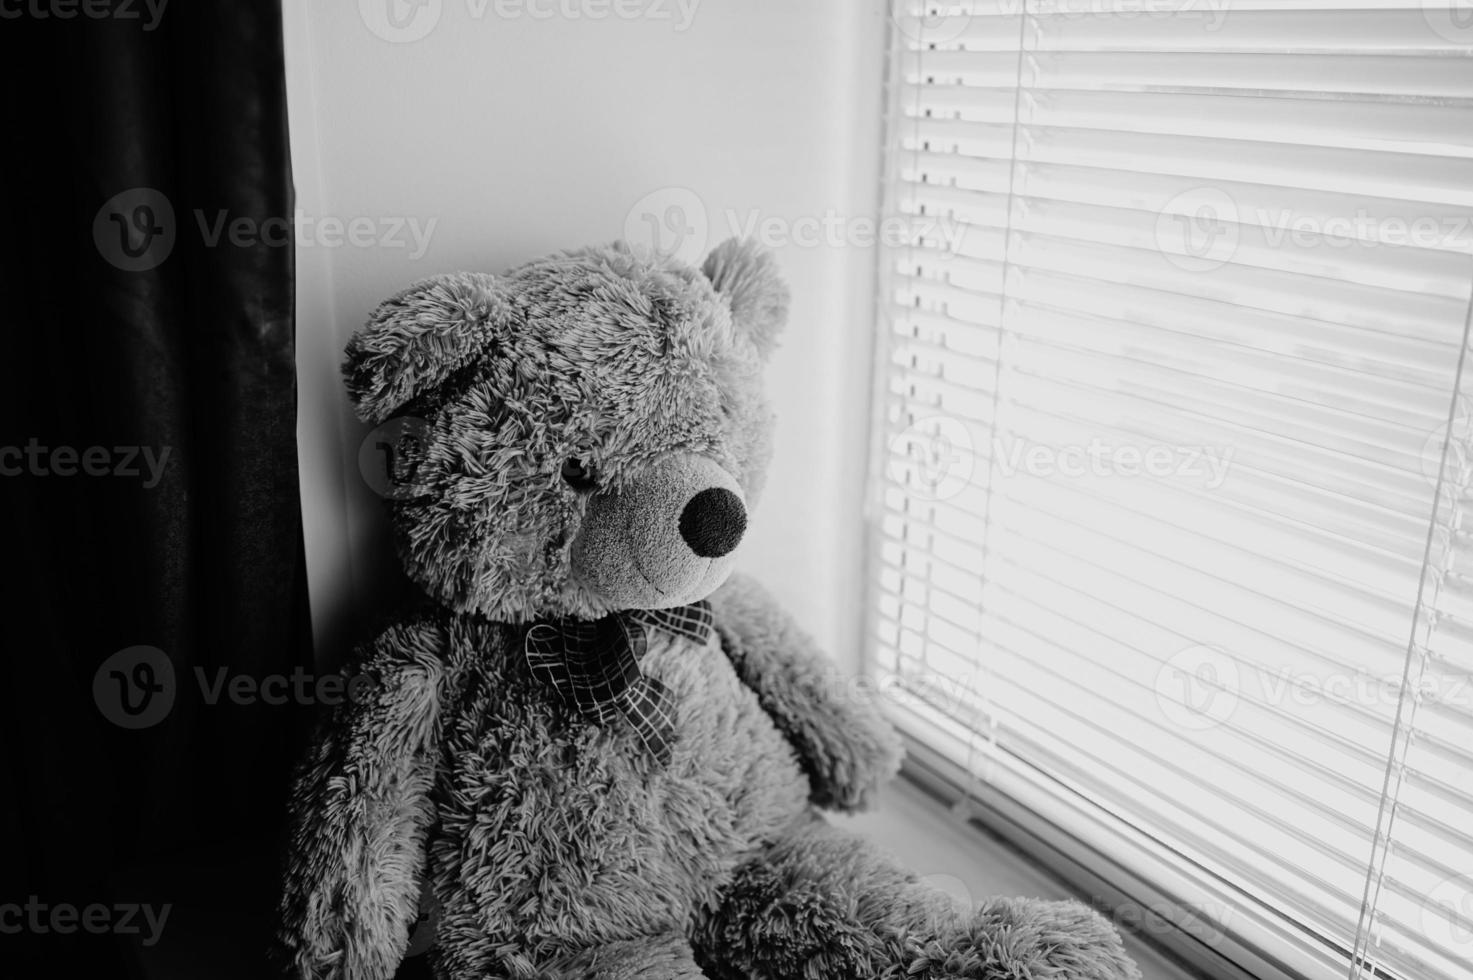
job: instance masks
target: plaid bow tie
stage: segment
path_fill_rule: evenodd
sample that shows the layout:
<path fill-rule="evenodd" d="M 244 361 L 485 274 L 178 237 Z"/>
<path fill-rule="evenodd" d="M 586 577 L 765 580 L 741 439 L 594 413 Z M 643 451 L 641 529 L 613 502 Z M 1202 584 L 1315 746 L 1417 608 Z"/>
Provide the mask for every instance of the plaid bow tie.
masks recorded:
<path fill-rule="evenodd" d="M 674 729 L 674 711 L 669 690 L 661 682 L 640 672 L 639 663 L 647 649 L 646 630 L 653 628 L 704 644 L 712 633 L 713 617 L 708 601 L 671 609 L 633 610 L 611 614 L 595 621 L 564 619 L 534 625 L 526 634 L 525 651 L 532 674 L 555 689 L 562 699 L 586 719 L 605 725 L 620 717 L 629 723 L 653 758 L 661 764 L 669 761 Z"/>

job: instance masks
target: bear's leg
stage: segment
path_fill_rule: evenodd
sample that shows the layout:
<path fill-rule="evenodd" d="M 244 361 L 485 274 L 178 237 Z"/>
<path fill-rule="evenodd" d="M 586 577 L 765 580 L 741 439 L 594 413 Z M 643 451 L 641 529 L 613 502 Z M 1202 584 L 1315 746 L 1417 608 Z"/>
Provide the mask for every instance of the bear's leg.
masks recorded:
<path fill-rule="evenodd" d="M 728 980 L 751 977 L 820 980 L 831 978 L 1035 978 L 1051 980 L 1136 980 L 1140 975 L 1123 950 L 1116 932 L 1099 916 L 1080 903 L 996 898 L 964 911 L 950 896 L 924 885 L 868 841 L 832 827 L 817 816 L 739 870 L 720 907 L 698 924 L 695 942 L 708 975 Z"/>
<path fill-rule="evenodd" d="M 704 975 L 695 963 L 689 940 L 685 936 L 672 933 L 613 943 L 577 953 L 560 959 L 555 966 L 537 973 L 539 980 L 670 980 L 704 980 Z"/>

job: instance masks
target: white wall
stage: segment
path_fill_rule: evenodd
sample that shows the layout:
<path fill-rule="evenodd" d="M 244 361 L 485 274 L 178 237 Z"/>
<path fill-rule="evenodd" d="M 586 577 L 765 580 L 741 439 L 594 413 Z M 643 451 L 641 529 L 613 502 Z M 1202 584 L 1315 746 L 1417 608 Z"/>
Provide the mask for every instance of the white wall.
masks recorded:
<path fill-rule="evenodd" d="M 358 476 L 355 459 L 364 430 L 351 416 L 337 374 L 343 344 L 377 301 L 416 278 L 456 269 L 495 271 L 557 249 L 650 234 L 640 212 L 683 219 L 694 230 L 685 251 L 727 238 L 731 210 L 738 225 L 757 215 L 790 281 L 794 296 L 789 334 L 767 376 L 780 418 L 776 454 L 767 490 L 743 547 L 741 565 L 776 589 L 804 626 L 851 668 L 857 667 L 861 624 L 861 502 L 868 413 L 874 252 L 859 238 L 877 199 L 884 3 L 878 0 L 489 0 L 366 0 L 288 5 L 287 44 L 294 167 L 303 222 L 298 231 L 300 446 L 310 585 L 319 650 L 329 660 L 361 635 L 397 577 L 379 501 Z M 360 244 L 341 243 L 323 217 L 358 223 Z M 399 219 L 429 230 L 422 255 L 407 227 L 385 242 Z M 386 10 L 409 28 L 396 34 Z"/>

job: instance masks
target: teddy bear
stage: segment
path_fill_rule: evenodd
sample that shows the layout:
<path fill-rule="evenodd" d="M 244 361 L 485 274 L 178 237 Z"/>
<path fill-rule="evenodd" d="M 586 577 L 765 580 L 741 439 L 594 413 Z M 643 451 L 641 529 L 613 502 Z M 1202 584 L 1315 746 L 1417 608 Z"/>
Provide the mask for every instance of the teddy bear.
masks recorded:
<path fill-rule="evenodd" d="M 499 274 L 448 274 L 418 282 L 382 303 L 348 344 L 344 378 L 359 417 L 376 426 L 398 418 L 390 511 L 397 551 L 424 602 L 394 617 L 348 668 L 371 681 L 326 719 L 296 775 L 281 913 L 280 945 L 298 977 L 384 980 L 394 975 L 422 909 L 432 910 L 432 969 L 439 978 L 754 978 L 985 977 L 1117 980 L 1139 976 L 1111 926 L 1081 903 L 994 898 L 970 908 L 924 883 L 869 841 L 830 824 L 822 812 L 863 809 L 900 765 L 901 745 L 875 697 L 841 673 L 764 588 L 731 568 L 771 455 L 772 416 L 758 380 L 787 317 L 788 293 L 770 253 L 736 239 L 714 248 L 700 268 L 621 244 L 566 252 Z"/>

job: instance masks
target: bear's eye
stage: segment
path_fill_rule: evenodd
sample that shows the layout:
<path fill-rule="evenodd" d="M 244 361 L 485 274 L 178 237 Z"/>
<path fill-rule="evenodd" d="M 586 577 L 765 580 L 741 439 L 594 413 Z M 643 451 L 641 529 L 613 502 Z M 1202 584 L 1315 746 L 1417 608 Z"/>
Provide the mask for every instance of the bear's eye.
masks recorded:
<path fill-rule="evenodd" d="M 597 482 L 590 465 L 581 459 L 570 458 L 563 463 L 561 470 L 562 479 L 574 490 L 581 493 L 591 491 L 597 487 Z"/>

